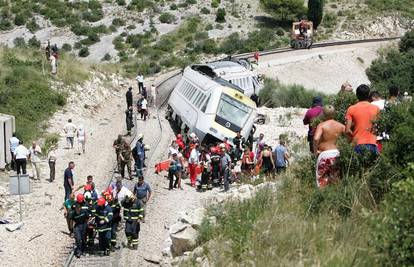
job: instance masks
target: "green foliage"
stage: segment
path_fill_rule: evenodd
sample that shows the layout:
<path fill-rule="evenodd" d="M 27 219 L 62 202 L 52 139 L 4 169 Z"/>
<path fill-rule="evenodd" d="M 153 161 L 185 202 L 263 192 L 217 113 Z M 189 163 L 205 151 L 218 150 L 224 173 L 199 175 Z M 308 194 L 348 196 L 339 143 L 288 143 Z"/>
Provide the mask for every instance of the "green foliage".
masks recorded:
<path fill-rule="evenodd" d="M 41 129 L 40 124 L 60 106 L 65 103 L 63 95 L 51 89 L 49 85 L 49 76 L 42 75 L 42 61 L 44 57 L 42 52 L 27 48 L 21 49 L 14 49 L 2 48 L 0 51 L 1 72 L 0 79 L 0 113 L 13 114 L 16 118 L 16 129 L 17 135 L 27 142 L 31 141 L 41 133 Z"/>
<path fill-rule="evenodd" d="M 388 92 L 388 88 L 392 85 L 397 86 L 402 92 L 406 91 L 411 94 L 414 93 L 414 76 L 411 74 L 414 73 L 414 49 L 402 53 L 394 49 L 392 49 L 372 62 L 371 66 L 366 71 L 367 75 L 371 82 L 373 87 L 380 91 L 385 96 Z"/>
<path fill-rule="evenodd" d="M 408 32 L 401 38 L 399 45 L 399 48 L 400 52 L 406 52 L 412 49 L 414 49 L 414 30 L 412 30 Z"/>
<path fill-rule="evenodd" d="M 14 22 L 15 25 L 20 26 L 25 24 L 27 19 L 24 15 L 25 14 L 19 13 L 15 15 Z"/>
<path fill-rule="evenodd" d="M 126 4 L 125 0 L 116 0 L 117 4 L 121 6 L 125 6 Z"/>
<path fill-rule="evenodd" d="M 72 46 L 70 44 L 66 43 L 63 44 L 61 49 L 66 52 L 68 52 L 72 51 Z"/>
<path fill-rule="evenodd" d="M 170 24 L 176 21 L 177 18 L 172 14 L 167 12 L 163 12 L 165 13 L 162 13 L 159 17 L 160 22 L 162 23 L 166 23 Z"/>
<path fill-rule="evenodd" d="M 44 145 L 43 143 L 42 150 L 44 155 L 48 155 L 47 154 L 53 146 L 57 146 L 57 145 L 59 141 L 60 137 L 58 133 L 56 133 L 46 134 L 45 138 Z"/>
<path fill-rule="evenodd" d="M 200 12 L 203 14 L 210 14 L 210 10 L 208 8 L 204 7 L 202 8 L 201 8 Z"/>
<path fill-rule="evenodd" d="M 327 28 L 334 28 L 336 26 L 337 22 L 337 15 L 333 12 L 327 12 L 323 18 L 322 25 Z"/>
<path fill-rule="evenodd" d="M 400 0 L 396 1 L 392 0 L 366 0 L 365 2 L 368 6 L 370 9 L 383 12 L 390 12 L 397 11 L 402 14 L 402 15 L 410 18 L 414 18 L 414 6 L 413 1 L 409 0 Z"/>
<path fill-rule="evenodd" d="M 100 60 L 105 61 L 110 61 L 112 58 L 109 53 L 106 53 L 102 59 Z"/>
<path fill-rule="evenodd" d="M 224 23 L 226 21 L 225 16 L 226 16 L 226 12 L 224 8 L 218 8 L 217 10 L 216 17 L 215 21 L 219 23 Z"/>
<path fill-rule="evenodd" d="M 174 3 L 170 5 L 170 10 L 177 10 L 178 8 L 178 6 Z"/>
<path fill-rule="evenodd" d="M 24 38 L 22 37 L 16 37 L 13 42 L 14 46 L 17 47 L 22 48 L 26 47 L 26 42 Z"/>
<path fill-rule="evenodd" d="M 414 212 L 414 180 L 412 176 L 405 180 L 395 184 L 383 203 L 381 213 L 377 215 L 373 223 L 373 226 L 376 231 L 376 235 L 373 243 L 381 253 L 385 254 L 382 260 L 389 266 L 411 266 L 414 261 Z"/>
<path fill-rule="evenodd" d="M 345 124 L 346 120 L 345 119 L 346 112 L 349 107 L 357 102 L 357 98 L 355 94 L 351 92 L 340 92 L 336 95 L 330 97 L 329 102 L 331 104 L 335 107 L 336 115 L 335 120 Z"/>
<path fill-rule="evenodd" d="M 260 0 L 260 2 L 267 11 L 271 13 L 276 20 L 281 21 L 292 21 L 297 20 L 303 17 L 306 13 L 306 9 L 302 0 Z"/>
<path fill-rule="evenodd" d="M 323 17 L 323 12 L 324 0 L 309 0 L 308 3 L 308 11 L 307 16 L 310 21 L 312 21 L 315 28 L 316 30 L 317 28 L 321 22 Z"/>
<path fill-rule="evenodd" d="M 88 47 L 84 47 L 80 49 L 78 55 L 80 57 L 85 57 L 89 56 L 89 51 Z"/>
<path fill-rule="evenodd" d="M 3 30 L 4 31 L 12 29 L 12 25 L 10 21 L 9 20 L 4 18 L 0 18 L 0 30 Z"/>
<path fill-rule="evenodd" d="M 35 35 L 33 37 L 28 40 L 28 46 L 32 47 L 33 48 L 40 48 L 41 44 L 41 42 L 37 39 Z"/>
<path fill-rule="evenodd" d="M 324 97 L 324 94 L 322 93 L 310 90 L 306 90 L 303 86 L 299 85 L 282 85 L 278 80 L 266 79 L 265 78 L 264 87 L 260 92 L 259 95 L 262 104 L 268 107 L 297 107 L 308 108 L 311 106 L 312 100 L 314 96 L 320 96 Z"/>
<path fill-rule="evenodd" d="M 119 27 L 120 26 L 125 26 L 125 21 L 119 18 L 114 18 L 112 21 L 112 25 Z"/>
<path fill-rule="evenodd" d="M 26 28 L 32 33 L 33 33 L 40 29 L 39 25 L 37 24 L 35 19 L 33 17 L 31 20 L 26 23 Z"/>
<path fill-rule="evenodd" d="M 139 12 L 141 12 L 145 10 L 147 8 L 151 8 L 154 6 L 154 2 L 149 0 L 132 0 L 128 6 L 127 7 L 128 10 L 135 10 Z"/>
<path fill-rule="evenodd" d="M 211 7 L 213 8 L 217 8 L 219 5 L 221 1 L 222 0 L 212 0 L 211 3 Z"/>

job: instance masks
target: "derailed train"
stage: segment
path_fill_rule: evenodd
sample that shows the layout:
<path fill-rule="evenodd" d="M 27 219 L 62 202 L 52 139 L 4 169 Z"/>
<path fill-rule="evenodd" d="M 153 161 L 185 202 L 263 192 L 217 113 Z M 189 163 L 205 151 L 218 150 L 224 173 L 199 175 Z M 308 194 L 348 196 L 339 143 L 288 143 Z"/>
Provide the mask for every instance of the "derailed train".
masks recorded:
<path fill-rule="evenodd" d="M 255 119 L 257 115 L 256 104 L 244 93 L 243 89 L 216 75 L 203 65 L 191 65 L 184 69 L 182 78 L 175 87 L 169 98 L 167 112 L 168 118 L 181 128 L 182 132 L 194 132 L 200 139 L 201 143 L 211 143 L 219 140 L 222 141 L 226 137 L 231 141 L 240 130 L 242 136 L 247 137 L 250 133 Z"/>

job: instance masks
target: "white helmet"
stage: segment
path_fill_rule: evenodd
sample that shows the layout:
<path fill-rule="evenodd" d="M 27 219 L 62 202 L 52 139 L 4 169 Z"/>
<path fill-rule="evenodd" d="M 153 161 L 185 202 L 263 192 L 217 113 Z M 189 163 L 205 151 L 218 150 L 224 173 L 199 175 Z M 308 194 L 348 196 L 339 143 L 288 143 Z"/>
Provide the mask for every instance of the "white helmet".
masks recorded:
<path fill-rule="evenodd" d="M 143 139 L 144 136 L 143 133 L 139 133 L 137 137 L 139 139 L 137 140 Z"/>
<path fill-rule="evenodd" d="M 85 199 L 90 200 L 88 199 L 92 199 L 92 197 L 91 192 L 85 192 L 84 195 Z"/>

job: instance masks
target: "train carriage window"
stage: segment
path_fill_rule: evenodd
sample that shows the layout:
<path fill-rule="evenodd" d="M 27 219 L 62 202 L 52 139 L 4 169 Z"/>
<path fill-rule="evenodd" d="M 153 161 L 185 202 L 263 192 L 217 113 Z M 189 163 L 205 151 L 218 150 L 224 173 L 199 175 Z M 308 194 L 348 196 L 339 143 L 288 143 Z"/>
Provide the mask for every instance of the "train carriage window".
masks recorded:
<path fill-rule="evenodd" d="M 195 105 L 196 102 L 201 95 L 201 92 L 197 90 L 197 91 L 193 96 L 191 99 L 192 104 Z"/>
<path fill-rule="evenodd" d="M 205 113 L 207 107 L 210 100 L 211 94 L 210 94 L 204 104 L 201 109 L 202 112 Z"/>
<path fill-rule="evenodd" d="M 205 99 L 206 97 L 203 93 L 200 98 L 198 100 L 195 105 L 198 109 L 199 108 Z"/>

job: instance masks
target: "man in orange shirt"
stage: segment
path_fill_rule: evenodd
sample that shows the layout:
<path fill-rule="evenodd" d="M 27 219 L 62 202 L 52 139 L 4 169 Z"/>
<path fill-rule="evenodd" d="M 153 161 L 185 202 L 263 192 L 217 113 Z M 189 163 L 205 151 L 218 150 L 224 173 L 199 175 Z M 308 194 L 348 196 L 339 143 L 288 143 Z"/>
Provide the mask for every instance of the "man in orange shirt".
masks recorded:
<path fill-rule="evenodd" d="M 377 118 L 380 111 L 378 107 L 370 103 L 369 104 L 370 89 L 367 85 L 363 84 L 357 88 L 356 93 L 359 102 L 349 107 L 345 116 L 346 120 L 346 133 L 352 138 L 352 142 L 355 146 L 355 152 L 359 154 L 363 154 L 366 152 L 377 155 L 378 151 L 376 143 L 376 135 L 373 131 L 373 123 Z"/>

